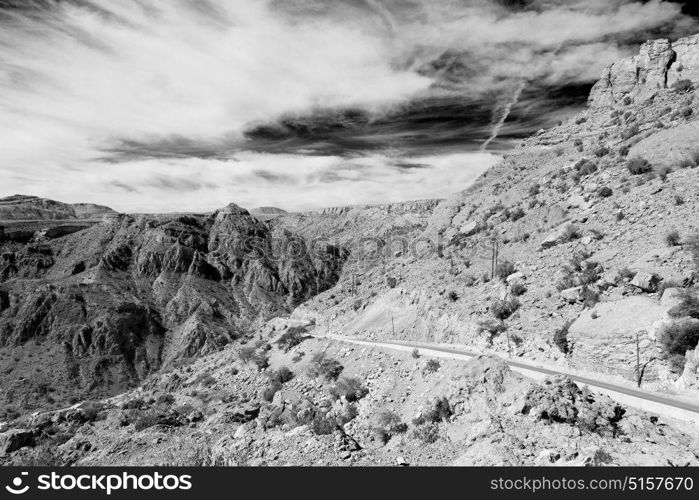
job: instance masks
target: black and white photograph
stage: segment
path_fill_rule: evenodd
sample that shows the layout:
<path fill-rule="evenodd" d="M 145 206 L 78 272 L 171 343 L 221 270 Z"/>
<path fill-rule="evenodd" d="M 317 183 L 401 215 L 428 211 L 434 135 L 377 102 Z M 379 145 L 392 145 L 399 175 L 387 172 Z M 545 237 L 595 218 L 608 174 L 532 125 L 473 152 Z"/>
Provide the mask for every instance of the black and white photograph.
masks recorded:
<path fill-rule="evenodd" d="M 686 467 L 669 490 L 692 491 L 699 449 L 699 6 L 682 0 L 0 0 L 0 470 L 27 471 L 0 489 L 83 489 L 73 476 L 31 478 L 33 468 L 152 468 L 314 468 L 533 467 L 539 475 L 563 467 L 631 467 L 624 489 L 649 489 L 644 467 Z M 163 492 L 190 484 L 181 477 L 167 476 Z"/>

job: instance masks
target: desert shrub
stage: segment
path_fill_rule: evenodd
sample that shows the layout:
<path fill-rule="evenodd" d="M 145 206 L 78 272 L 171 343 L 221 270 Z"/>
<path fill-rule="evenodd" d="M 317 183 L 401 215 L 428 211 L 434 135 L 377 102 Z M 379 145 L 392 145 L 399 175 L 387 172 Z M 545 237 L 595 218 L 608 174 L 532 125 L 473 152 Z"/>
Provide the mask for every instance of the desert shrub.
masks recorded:
<path fill-rule="evenodd" d="M 495 269 L 495 276 L 501 280 L 505 280 L 509 276 L 517 271 L 516 270 L 515 264 L 510 261 L 506 260 L 499 263 L 498 264 Z"/>
<path fill-rule="evenodd" d="M 138 410 L 146 408 L 149 405 L 145 402 L 143 398 L 138 397 L 133 399 L 126 402 L 122 405 L 122 409 L 126 410 L 130 410 L 134 409 Z"/>
<path fill-rule="evenodd" d="M 416 426 L 411 432 L 411 436 L 416 439 L 426 444 L 432 444 L 438 441 L 439 437 L 439 428 L 437 424 L 433 423 L 426 423 Z"/>
<path fill-rule="evenodd" d="M 104 419 L 106 417 L 105 408 L 104 404 L 99 401 L 88 401 L 80 407 L 83 417 L 87 422 L 91 422 Z"/>
<path fill-rule="evenodd" d="M 562 326 L 555 330 L 553 338 L 554 345 L 564 354 L 568 354 L 570 351 L 569 343 L 567 338 L 570 326 L 571 326 L 572 322 L 567 322 Z"/>
<path fill-rule="evenodd" d="M 375 424 L 373 427 L 374 432 L 378 435 L 379 438 L 384 444 L 390 440 L 390 438 L 397 434 L 402 434 L 408 431 L 408 425 L 401 421 L 400 417 L 394 412 L 387 410 L 383 410 L 377 415 Z"/>
<path fill-rule="evenodd" d="M 531 197 L 537 196 L 540 192 L 540 185 L 539 183 L 535 183 L 529 187 L 529 196 L 533 196 Z"/>
<path fill-rule="evenodd" d="M 667 176 L 672 172 L 672 168 L 670 166 L 664 165 L 657 170 L 658 176 L 664 183 L 667 179 Z"/>
<path fill-rule="evenodd" d="M 664 351 L 668 355 L 684 355 L 687 351 L 695 348 L 699 342 L 699 323 L 690 319 L 679 319 L 667 324 L 661 329 L 659 339 Z"/>
<path fill-rule="evenodd" d="M 633 124 L 622 132 L 621 135 L 622 140 L 626 140 L 630 139 L 638 134 L 640 130 L 638 124 Z"/>
<path fill-rule="evenodd" d="M 686 93 L 694 90 L 694 86 L 692 81 L 688 79 L 679 80 L 672 85 L 673 90 L 678 93 Z"/>
<path fill-rule="evenodd" d="M 421 412 L 420 415 L 413 420 L 413 424 L 417 426 L 427 423 L 432 423 L 447 422 L 453 414 L 453 411 L 447 397 L 442 397 L 435 400 L 432 406 L 429 410 Z"/>
<path fill-rule="evenodd" d="M 631 270 L 627 267 L 624 267 L 618 271 L 616 281 L 619 282 L 627 280 L 629 280 L 629 281 L 633 279 L 637 273 L 636 272 Z"/>
<path fill-rule="evenodd" d="M 577 119 L 576 117 L 575 123 L 578 125 L 582 124 L 587 122 L 587 118 L 585 117 L 578 117 Z"/>
<path fill-rule="evenodd" d="M 239 358 L 242 362 L 247 363 L 252 363 L 256 365 L 259 370 L 265 370 L 269 365 L 269 359 L 268 355 L 264 352 L 260 352 L 254 347 L 242 347 L 239 353 Z"/>
<path fill-rule="evenodd" d="M 594 150 L 595 157 L 596 156 L 600 158 L 605 156 L 609 154 L 610 150 L 607 146 L 603 145 L 598 147 Z"/>
<path fill-rule="evenodd" d="M 510 293 L 514 296 L 520 296 L 526 293 L 527 289 L 525 285 L 521 283 L 514 283 L 510 288 Z"/>
<path fill-rule="evenodd" d="M 508 298 L 510 299 L 500 300 L 498 299 L 493 301 L 490 305 L 490 311 L 494 317 L 500 320 L 504 320 L 508 318 L 518 310 L 521 304 L 516 298 Z"/>
<path fill-rule="evenodd" d="M 595 163 L 587 159 L 581 159 L 576 163 L 574 167 L 576 172 L 581 176 L 589 175 L 597 171 L 598 167 Z"/>
<path fill-rule="evenodd" d="M 598 187 L 597 194 L 598 196 L 604 198 L 612 197 L 613 193 L 612 189 L 607 186 L 603 186 L 599 188 Z"/>
<path fill-rule="evenodd" d="M 490 334 L 491 339 L 497 335 L 507 330 L 507 327 L 503 321 L 492 318 L 487 317 L 482 319 L 478 321 L 477 325 L 478 333 L 486 332 Z"/>
<path fill-rule="evenodd" d="M 306 333 L 306 329 L 302 327 L 291 327 L 283 334 L 282 334 L 276 342 L 277 347 L 285 352 L 289 351 L 296 346 L 303 342 L 307 338 L 303 335 Z"/>
<path fill-rule="evenodd" d="M 388 276 L 386 279 L 386 283 L 389 288 L 394 288 L 396 287 L 398 282 L 396 278 L 392 276 Z"/>
<path fill-rule="evenodd" d="M 693 160 L 689 158 L 684 158 L 680 160 L 679 160 L 677 164 L 677 167 L 681 169 L 691 168 L 695 166 L 695 164 Z"/>
<path fill-rule="evenodd" d="M 599 302 L 600 296 L 599 291 L 595 288 L 584 285 L 581 290 L 581 294 L 582 302 L 585 307 L 591 308 Z"/>
<path fill-rule="evenodd" d="M 697 319 L 699 319 L 699 296 L 690 290 L 683 290 L 680 293 L 680 303 L 669 311 L 670 316 L 678 318 L 687 317 Z"/>
<path fill-rule="evenodd" d="M 437 372 L 441 366 L 440 362 L 435 359 L 431 359 L 426 362 L 423 372 L 427 374 Z"/>
<path fill-rule="evenodd" d="M 337 380 L 344 368 L 337 360 L 327 357 L 324 352 L 314 354 L 309 365 L 309 374 L 313 377 L 322 377 L 328 380 Z"/>
<path fill-rule="evenodd" d="M 513 221 L 516 221 L 522 218 L 526 215 L 524 210 L 520 207 L 516 207 L 516 208 L 509 212 L 509 219 Z"/>
<path fill-rule="evenodd" d="M 675 229 L 673 229 L 666 234 L 665 239 L 667 245 L 671 247 L 680 245 L 681 239 L 679 232 Z"/>
<path fill-rule="evenodd" d="M 630 96 L 629 97 L 628 95 L 623 98 L 622 103 L 627 106 L 631 104 L 633 102 Z"/>
<path fill-rule="evenodd" d="M 294 374 L 287 366 L 283 366 L 278 369 L 273 371 L 268 374 L 269 379 L 274 382 L 278 382 L 279 384 L 283 384 L 288 382 L 294 378 Z"/>
<path fill-rule="evenodd" d="M 327 435 L 331 434 L 338 429 L 338 425 L 334 419 L 330 418 L 325 414 L 320 413 L 316 413 L 311 420 L 310 427 L 313 433 L 317 435 Z"/>
<path fill-rule="evenodd" d="M 412 358 L 417 359 L 421 358 L 420 357 L 420 354 L 418 349 L 416 348 L 414 348 L 411 353 Z"/>
<path fill-rule="evenodd" d="M 136 431 L 141 431 L 148 428 L 158 425 L 159 419 L 157 413 L 150 411 L 143 411 L 133 410 L 134 412 L 138 412 L 132 422 Z"/>
<path fill-rule="evenodd" d="M 679 195 L 675 195 L 674 198 L 674 202 L 676 206 L 680 206 L 684 204 L 684 199 L 683 197 Z"/>
<path fill-rule="evenodd" d="M 575 240 L 581 237 L 580 231 L 578 227 L 571 224 L 572 225 L 568 225 L 564 228 L 563 241 L 567 242 Z"/>
<path fill-rule="evenodd" d="M 348 402 L 355 402 L 367 395 L 369 391 L 362 383 L 361 381 L 355 378 L 341 377 L 330 389 L 331 395 L 337 399 L 339 399 L 344 396 Z"/>
<path fill-rule="evenodd" d="M 633 175 L 639 175 L 651 172 L 653 170 L 651 165 L 646 159 L 639 157 L 628 159 L 627 164 L 627 168 L 629 172 Z"/>
<path fill-rule="evenodd" d="M 447 295 L 449 299 L 453 302 L 456 302 L 459 298 L 458 293 L 457 295 L 456 291 L 452 290 Z"/>
<path fill-rule="evenodd" d="M 689 118 L 693 113 L 693 111 L 691 107 L 687 106 L 685 107 L 684 107 L 680 110 L 680 114 L 685 118 Z"/>

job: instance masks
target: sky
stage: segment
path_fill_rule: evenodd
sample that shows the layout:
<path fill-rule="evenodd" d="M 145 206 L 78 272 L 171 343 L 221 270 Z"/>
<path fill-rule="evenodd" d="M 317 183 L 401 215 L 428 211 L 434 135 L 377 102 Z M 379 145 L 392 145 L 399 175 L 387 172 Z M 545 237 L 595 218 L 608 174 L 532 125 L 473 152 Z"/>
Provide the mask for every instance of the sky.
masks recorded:
<path fill-rule="evenodd" d="M 699 31 L 697 20 L 682 2 L 619 0 L 107 0 L 0 1 L 0 195 L 31 194 L 69 202 L 95 202 L 130 212 L 209 211 L 233 202 L 246 207 L 275 206 L 290 210 L 442 197 L 466 187 L 521 138 L 579 111 L 605 64 L 637 52 L 639 42 L 658 37 L 676 38 Z"/>

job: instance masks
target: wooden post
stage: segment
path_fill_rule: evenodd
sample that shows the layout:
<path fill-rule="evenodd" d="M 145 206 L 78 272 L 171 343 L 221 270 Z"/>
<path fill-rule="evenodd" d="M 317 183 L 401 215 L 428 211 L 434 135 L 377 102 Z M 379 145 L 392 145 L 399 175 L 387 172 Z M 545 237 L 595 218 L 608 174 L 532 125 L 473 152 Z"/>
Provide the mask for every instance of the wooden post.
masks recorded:
<path fill-rule="evenodd" d="M 392 328 L 392 338 L 395 339 L 395 331 L 394 318 L 393 314 L 391 314 Z"/>
<path fill-rule="evenodd" d="M 636 333 L 636 366 L 637 380 L 637 384 L 639 388 L 641 387 L 642 379 L 642 375 L 640 365 L 640 344 L 639 335 L 637 331 Z"/>

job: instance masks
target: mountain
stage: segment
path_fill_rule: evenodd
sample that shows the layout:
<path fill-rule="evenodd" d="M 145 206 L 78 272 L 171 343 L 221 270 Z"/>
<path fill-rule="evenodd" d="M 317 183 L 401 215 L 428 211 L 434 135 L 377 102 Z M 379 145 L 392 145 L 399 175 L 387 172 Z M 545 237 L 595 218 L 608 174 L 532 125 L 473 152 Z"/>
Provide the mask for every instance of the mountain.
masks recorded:
<path fill-rule="evenodd" d="M 0 363 L 5 410 L 0 419 L 0 462 L 7 465 L 447 465 L 698 465 L 699 441 L 679 413 L 663 416 L 617 401 L 560 375 L 538 382 L 513 372 L 502 360 L 515 359 L 628 387 L 693 401 L 699 393 L 699 217 L 699 112 L 696 38 L 647 42 L 639 55 L 610 65 L 592 90 L 587 109 L 567 121 L 529 137 L 469 187 L 445 199 L 289 213 L 266 209 L 250 213 L 233 204 L 210 215 L 112 215 L 86 229 L 53 238 L 41 233 L 0 242 Z M 473 360 L 435 359 L 419 349 L 402 353 L 377 344 L 380 340 L 464 345 L 480 355 Z"/>
<path fill-rule="evenodd" d="M 87 203 L 67 204 L 34 196 L 15 195 L 7 197 L 0 198 L 0 221 L 35 220 L 68 220 L 99 219 L 105 215 L 117 213 L 109 207 Z"/>

